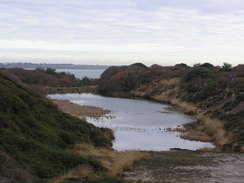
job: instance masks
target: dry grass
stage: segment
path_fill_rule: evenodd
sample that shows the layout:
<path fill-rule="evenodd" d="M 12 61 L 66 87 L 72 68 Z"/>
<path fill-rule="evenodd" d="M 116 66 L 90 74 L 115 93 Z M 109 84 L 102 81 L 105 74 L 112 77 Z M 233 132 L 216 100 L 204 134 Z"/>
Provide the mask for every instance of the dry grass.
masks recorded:
<path fill-rule="evenodd" d="M 204 147 L 204 148 L 197 150 L 200 152 L 213 152 L 215 150 L 212 148 Z"/>
<path fill-rule="evenodd" d="M 109 149 L 101 148 L 96 148 L 93 146 L 85 144 L 77 144 L 74 149 L 71 150 L 71 152 L 76 154 L 83 155 L 89 155 L 95 157 L 102 162 L 103 166 L 107 168 L 109 170 L 109 174 L 114 176 L 117 175 L 121 175 L 125 169 L 126 170 L 133 168 L 132 167 L 135 162 L 149 157 L 148 153 L 146 153 L 138 151 L 116 152 Z"/>
<path fill-rule="evenodd" d="M 171 99 L 171 97 L 169 97 L 169 95 L 165 92 L 164 92 L 160 94 L 152 97 L 152 99 L 153 99 L 159 102 L 163 102 L 170 103 Z"/>
<path fill-rule="evenodd" d="M 204 126 L 205 131 L 210 134 L 210 135 L 214 137 L 215 142 L 217 146 L 222 146 L 231 142 L 232 138 L 231 137 L 232 135 L 224 130 L 224 127 L 222 122 L 218 120 L 214 120 L 206 116 L 198 116 L 197 118 L 201 121 Z"/>
<path fill-rule="evenodd" d="M 165 79 L 154 81 L 151 82 L 151 83 L 140 86 L 139 88 L 133 91 L 131 91 L 131 94 L 138 97 L 143 97 L 148 94 L 156 90 L 161 86 L 162 89 L 161 94 L 162 95 L 159 95 L 152 97 L 154 100 L 162 102 L 168 102 L 172 99 L 168 97 L 176 93 L 174 90 L 179 82 L 179 79 L 175 78 L 171 79 Z"/>
<path fill-rule="evenodd" d="M 143 86 L 135 91 L 134 90 L 134 95 L 140 97 L 142 97 L 149 93 L 148 92 L 148 91 L 152 91 L 160 85 L 162 89 L 159 95 L 152 96 L 152 99 L 156 101 L 169 103 L 175 106 L 179 107 L 179 109 L 188 114 L 195 114 L 198 119 L 202 122 L 202 130 L 199 130 L 185 133 L 180 136 L 184 138 L 191 140 L 206 141 L 210 141 L 214 140 L 217 147 L 220 147 L 231 142 L 232 140 L 232 134 L 228 133 L 224 129 L 222 121 L 214 120 L 205 115 L 201 115 L 199 108 L 195 105 L 181 100 L 181 97 L 177 97 L 181 92 L 179 88 L 177 87 L 180 80 L 176 79 L 171 79 L 169 80 L 161 80 L 156 83 L 150 83 L 148 87 L 148 85 Z M 244 146 L 242 150 L 243 152 L 244 150 Z"/>
<path fill-rule="evenodd" d="M 73 179 L 75 178 L 80 179 L 78 178 L 83 177 L 96 178 L 96 174 L 95 176 L 93 169 L 90 166 L 86 165 L 81 165 L 76 168 L 71 170 L 67 173 L 56 178 L 51 179 L 49 182 L 50 183 L 59 183 L 66 179 Z"/>
<path fill-rule="evenodd" d="M 159 102 L 169 103 L 175 106 L 177 106 L 181 108 L 185 113 L 192 114 L 196 114 L 198 110 L 199 109 L 195 106 L 186 102 L 184 102 L 176 97 L 180 92 L 180 89 L 177 87 L 179 83 L 179 79 L 178 78 L 175 78 L 171 79 L 164 79 L 157 82 L 152 82 L 149 84 L 144 85 L 137 89 L 137 90 L 130 92 L 135 96 L 140 97 L 144 97 L 145 95 L 150 93 L 157 89 L 160 85 L 162 87 L 160 94 L 152 96 L 152 99 Z"/>
<path fill-rule="evenodd" d="M 122 175 L 124 170 L 128 170 L 132 168 L 134 163 L 137 161 L 144 159 L 149 158 L 149 154 L 147 153 L 136 151 L 120 152 L 116 152 L 110 149 L 102 148 L 97 148 L 89 144 L 76 144 L 73 148 L 69 150 L 71 153 L 76 154 L 83 156 L 91 156 L 99 161 L 101 161 L 103 166 L 108 169 L 108 174 L 112 176 Z M 71 179 L 84 177 L 89 178 L 94 180 L 98 177 L 91 167 L 87 166 L 80 166 L 76 168 L 71 170 L 67 173 L 51 180 L 50 179 L 49 183 L 59 183 L 63 181 L 65 179 Z"/>
<path fill-rule="evenodd" d="M 198 112 L 198 108 L 190 103 L 184 102 L 181 100 L 177 98 L 176 99 L 176 94 L 179 92 L 177 88 L 173 88 L 175 89 L 171 89 L 164 92 L 159 95 L 153 96 L 152 99 L 156 100 L 156 101 L 169 103 L 180 108 L 185 112 L 183 113 L 192 114 L 196 114 Z"/>
<path fill-rule="evenodd" d="M 241 152 L 244 153 L 244 145 L 242 145 L 241 148 Z"/>
<path fill-rule="evenodd" d="M 184 112 L 188 114 L 196 114 L 198 110 L 199 109 L 195 106 L 186 102 L 184 102 L 178 99 L 175 98 L 171 100 L 171 104 L 174 105 L 178 106 L 183 109 L 184 109 Z"/>
<path fill-rule="evenodd" d="M 164 129 L 165 131 L 170 132 L 178 132 L 180 133 L 180 137 L 184 139 L 195 141 L 208 142 L 212 142 L 214 139 L 204 132 L 202 126 L 199 127 L 195 129 L 186 128 L 182 127 L 172 128 L 168 128 Z"/>
<path fill-rule="evenodd" d="M 126 170 L 131 169 L 135 162 L 149 157 L 147 153 L 136 151 L 120 152 L 116 152 L 110 149 L 102 148 L 97 148 L 91 145 L 87 144 L 76 144 L 73 148 L 69 150 L 71 153 L 76 154 L 83 156 L 91 156 L 96 159 L 102 162 L 102 165 L 109 170 L 108 174 L 113 176 L 120 175 Z M 52 100 L 58 106 L 60 110 L 76 117 L 82 118 L 83 117 L 94 117 L 96 118 L 104 116 L 110 112 L 109 110 L 105 110 L 101 108 L 88 106 L 82 106 L 63 100 Z M 97 176 L 93 170 L 89 167 L 81 166 L 71 170 L 69 172 L 56 178 L 51 180 L 50 183 L 57 183 L 62 182 L 62 180 L 71 178 L 88 177 L 93 180 Z M 112 117 L 111 115 L 107 117 Z"/>
<path fill-rule="evenodd" d="M 212 142 L 213 140 L 213 138 L 208 135 L 204 132 L 199 131 L 195 130 L 187 130 L 186 132 L 181 134 L 180 137 L 184 139 L 195 141 L 208 142 Z"/>

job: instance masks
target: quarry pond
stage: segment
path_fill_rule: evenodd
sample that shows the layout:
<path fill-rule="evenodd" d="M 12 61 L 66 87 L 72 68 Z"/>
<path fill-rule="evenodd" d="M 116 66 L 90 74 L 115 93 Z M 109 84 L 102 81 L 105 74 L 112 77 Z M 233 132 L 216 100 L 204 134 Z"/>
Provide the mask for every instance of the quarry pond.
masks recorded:
<path fill-rule="evenodd" d="M 215 147 L 210 143 L 192 141 L 181 139 L 178 132 L 168 132 L 164 130 L 167 128 L 175 128 L 187 123 L 193 122 L 195 119 L 190 116 L 175 111 L 169 110 L 169 105 L 161 104 L 154 102 L 144 100 L 130 99 L 106 97 L 92 94 L 50 94 L 47 98 L 62 100 L 68 100 L 74 103 L 81 105 L 95 106 L 110 110 L 113 112 L 109 116 L 97 119 L 93 118 L 87 118 L 86 120 L 96 126 L 109 128 L 114 131 L 115 139 L 113 142 L 113 148 L 118 151 L 136 150 L 149 151 L 166 151 L 175 148 L 194 150 L 200 149 L 206 147 Z"/>

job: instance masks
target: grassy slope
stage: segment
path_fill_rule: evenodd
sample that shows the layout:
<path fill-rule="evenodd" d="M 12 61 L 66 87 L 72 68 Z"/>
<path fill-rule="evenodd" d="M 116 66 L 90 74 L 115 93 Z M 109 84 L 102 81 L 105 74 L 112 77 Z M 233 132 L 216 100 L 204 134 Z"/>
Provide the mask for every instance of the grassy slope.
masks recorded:
<path fill-rule="evenodd" d="M 96 161 L 88 157 L 81 157 L 67 152 L 63 150 L 78 141 L 89 143 L 98 146 L 111 146 L 111 141 L 104 134 L 105 131 L 85 122 L 58 111 L 57 107 L 47 100 L 34 94 L 30 91 L 16 84 L 0 73 L 0 155 L 0 164 L 8 163 L 5 160 L 4 153 L 16 160 L 20 166 L 28 171 L 37 178 L 34 182 L 40 181 L 44 181 L 49 178 L 53 177 L 79 164 L 88 164 L 97 171 L 103 171 L 103 167 Z M 23 178 L 23 182 L 26 182 L 25 178 Z M 0 173 L 2 171 L 0 165 Z M 21 182 L 20 178 L 17 182 Z"/>
<path fill-rule="evenodd" d="M 181 85 L 182 91 L 187 94 L 182 98 L 189 102 L 197 104 L 199 108 L 206 112 L 210 117 L 223 121 L 224 128 L 233 134 L 232 143 L 224 145 L 222 149 L 225 151 L 234 151 L 239 152 L 244 145 L 244 110 L 243 106 L 244 98 L 244 70 L 240 68 L 235 68 L 229 71 L 225 71 L 214 68 L 211 69 L 207 68 L 192 68 L 181 80 Z"/>

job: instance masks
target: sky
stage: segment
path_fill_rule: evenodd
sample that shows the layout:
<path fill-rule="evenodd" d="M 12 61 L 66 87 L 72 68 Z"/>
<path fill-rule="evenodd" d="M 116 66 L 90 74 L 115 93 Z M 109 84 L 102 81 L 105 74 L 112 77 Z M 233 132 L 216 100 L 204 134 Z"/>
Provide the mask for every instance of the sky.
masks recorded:
<path fill-rule="evenodd" d="M 117 65 L 130 64 L 136 62 L 141 62 L 147 65 L 157 64 L 164 65 L 173 65 L 177 63 L 185 63 L 189 65 L 196 63 L 200 63 L 209 62 L 215 65 L 222 65 L 224 61 L 233 65 L 244 64 L 244 0 L 0 0 L 0 62 L 66 63 L 81 64 L 100 64 Z"/>

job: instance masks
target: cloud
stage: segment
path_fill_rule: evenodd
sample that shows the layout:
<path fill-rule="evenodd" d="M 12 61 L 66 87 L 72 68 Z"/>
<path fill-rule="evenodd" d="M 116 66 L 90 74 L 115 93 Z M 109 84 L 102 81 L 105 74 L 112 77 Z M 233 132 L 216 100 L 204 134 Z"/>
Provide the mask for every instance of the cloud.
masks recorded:
<path fill-rule="evenodd" d="M 119 62 L 127 62 L 133 59 L 138 60 L 144 60 L 148 63 L 152 63 L 156 61 L 167 60 L 178 62 L 179 60 L 184 61 L 193 62 L 193 60 L 209 60 L 219 64 L 221 59 L 227 61 L 232 60 L 234 64 L 243 61 L 244 55 L 239 51 L 244 49 L 244 3 L 239 0 L 234 0 L 230 1 L 224 0 L 173 0 L 169 1 L 163 0 L 106 0 L 102 1 L 98 0 L 81 1 L 71 0 L 51 0 L 47 1 L 39 0 L 0 0 L 0 49 L 1 47 L 0 57 L 5 58 L 11 57 L 18 58 L 44 58 L 48 59 L 52 58 L 81 61 L 93 61 L 102 62 L 111 60 Z"/>

